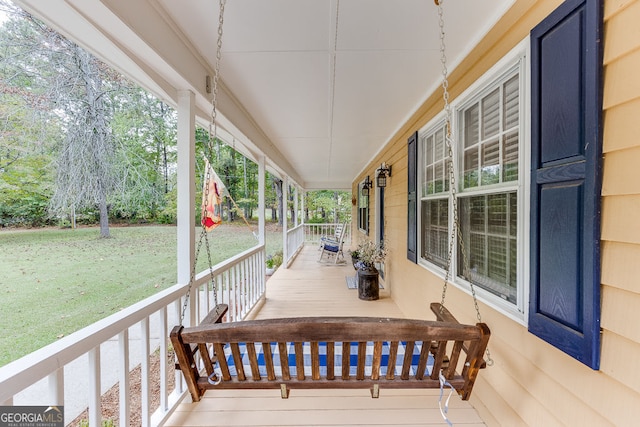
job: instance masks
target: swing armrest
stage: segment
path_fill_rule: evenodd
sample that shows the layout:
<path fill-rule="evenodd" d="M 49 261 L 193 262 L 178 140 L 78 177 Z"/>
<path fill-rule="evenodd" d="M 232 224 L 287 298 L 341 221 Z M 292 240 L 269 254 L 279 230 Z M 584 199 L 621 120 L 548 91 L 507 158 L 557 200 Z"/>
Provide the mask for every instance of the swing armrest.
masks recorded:
<path fill-rule="evenodd" d="M 436 319 L 439 321 L 455 323 L 459 323 L 457 320 L 450 312 L 447 308 L 436 302 L 430 304 L 431 311 L 436 315 Z"/>
<path fill-rule="evenodd" d="M 221 323 L 224 317 L 228 311 L 228 304 L 218 304 L 210 311 L 200 323 L 202 325 Z M 193 358 L 200 349 L 197 344 L 191 344 L 188 348 L 184 347 L 184 351 L 189 353 L 189 357 Z M 179 332 L 184 327 L 176 326 L 171 334 L 177 336 Z M 178 371 L 181 369 L 179 363 L 176 363 L 175 367 Z"/>
<path fill-rule="evenodd" d="M 206 324 L 221 323 L 229 308 L 227 304 L 218 304 L 210 311 L 200 323 L 201 324 Z"/>
<path fill-rule="evenodd" d="M 436 302 L 430 304 L 431 311 L 435 314 L 437 321 L 447 322 L 454 323 L 459 323 L 457 320 L 450 312 L 447 308 Z M 469 346 L 466 341 L 463 345 L 462 349 L 467 355 L 469 352 Z M 484 358 L 481 364 L 480 369 L 486 368 L 486 362 Z"/>

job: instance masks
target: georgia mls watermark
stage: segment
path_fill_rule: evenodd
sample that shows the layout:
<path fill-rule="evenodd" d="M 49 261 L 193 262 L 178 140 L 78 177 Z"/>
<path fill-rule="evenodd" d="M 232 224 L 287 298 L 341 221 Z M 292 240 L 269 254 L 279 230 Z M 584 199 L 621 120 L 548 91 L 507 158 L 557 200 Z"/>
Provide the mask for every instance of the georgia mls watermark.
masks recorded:
<path fill-rule="evenodd" d="M 64 427 L 64 406 L 0 406 L 0 427 Z"/>

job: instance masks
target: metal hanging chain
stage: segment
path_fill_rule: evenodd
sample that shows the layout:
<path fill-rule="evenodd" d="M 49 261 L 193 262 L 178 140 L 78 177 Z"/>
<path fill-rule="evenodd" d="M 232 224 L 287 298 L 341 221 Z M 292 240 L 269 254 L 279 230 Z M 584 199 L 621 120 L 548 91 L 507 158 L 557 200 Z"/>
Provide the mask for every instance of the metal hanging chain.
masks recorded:
<path fill-rule="evenodd" d="M 440 57 L 442 69 L 442 83 L 445 118 L 445 139 L 448 155 L 449 190 L 451 195 L 453 215 L 453 232 L 450 239 L 448 253 L 445 276 L 442 290 L 440 310 L 442 315 L 444 306 L 447 288 L 451 273 L 451 267 L 455 245 L 456 237 L 460 243 L 460 248 L 463 264 L 463 275 L 468 279 L 478 322 L 482 323 L 482 319 L 475 289 L 469 274 L 469 261 L 460 226 L 457 199 L 457 188 L 454 168 L 453 145 L 453 136 L 451 119 L 452 115 L 451 106 L 449 100 L 449 88 L 446 52 L 444 22 L 444 13 L 442 4 L 444 0 L 434 0 L 438 8 L 438 13 L 440 33 Z M 486 362 L 488 366 L 494 365 L 488 347 L 486 350 L 487 360 Z"/>
<path fill-rule="evenodd" d="M 224 17 L 224 11 L 226 3 L 226 0 L 219 0 L 219 9 L 218 32 L 216 52 L 216 60 L 213 80 L 211 110 L 209 126 L 209 135 L 208 144 L 209 156 L 211 156 L 213 152 L 213 143 L 217 136 L 217 100 L 221 58 Z"/>
<path fill-rule="evenodd" d="M 206 155 L 207 159 L 211 159 L 214 152 L 213 144 L 217 139 L 217 101 L 219 74 L 221 58 L 222 42 L 224 18 L 224 9 L 226 4 L 226 0 L 219 0 L 219 13 L 216 55 L 215 69 L 213 81 L 212 107 L 209 124 Z M 202 223 L 194 260 L 190 275 L 189 286 L 184 301 L 180 318 L 180 325 L 183 324 L 185 314 L 189 303 L 191 291 L 195 282 L 195 278 L 197 266 L 197 262 L 202 245 L 204 240 L 206 250 L 209 270 L 213 293 L 214 303 L 218 304 L 217 288 L 212 266 L 213 266 L 207 231 Z M 211 175 L 211 168 L 207 167 L 205 174 L 205 182 L 209 182 Z M 204 200 L 208 200 L 210 188 L 205 184 L 205 189 Z"/>

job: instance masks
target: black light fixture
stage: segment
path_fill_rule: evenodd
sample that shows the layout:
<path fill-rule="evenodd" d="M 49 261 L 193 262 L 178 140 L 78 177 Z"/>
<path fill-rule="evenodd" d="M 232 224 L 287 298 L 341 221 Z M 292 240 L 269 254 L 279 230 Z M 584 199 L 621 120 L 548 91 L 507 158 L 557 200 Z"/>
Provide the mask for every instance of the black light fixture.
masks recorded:
<path fill-rule="evenodd" d="M 372 183 L 368 175 L 367 176 L 362 186 L 361 194 L 365 197 L 369 197 L 369 190 L 372 186 Z"/>
<path fill-rule="evenodd" d="M 378 174 L 376 179 L 377 183 L 377 187 L 382 188 L 386 187 L 386 178 L 391 176 L 391 169 L 392 171 L 391 165 L 387 166 L 385 162 L 383 162 L 378 170 Z"/>

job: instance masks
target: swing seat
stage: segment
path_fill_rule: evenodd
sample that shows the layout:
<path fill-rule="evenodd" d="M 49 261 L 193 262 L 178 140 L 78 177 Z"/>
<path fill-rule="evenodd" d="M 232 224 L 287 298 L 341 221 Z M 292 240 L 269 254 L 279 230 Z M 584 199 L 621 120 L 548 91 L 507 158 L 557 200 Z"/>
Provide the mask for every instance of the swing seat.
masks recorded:
<path fill-rule="evenodd" d="M 372 397 L 378 397 L 381 388 L 440 388 L 440 372 L 464 400 L 469 399 L 479 370 L 485 366 L 483 357 L 490 335 L 489 328 L 483 323 L 462 326 L 445 308 L 441 313 L 439 304 L 435 303 L 430 306 L 439 320 L 435 321 L 404 319 L 357 317 L 329 317 L 289 318 L 221 323 L 227 306 L 219 306 L 200 326 L 192 327 L 175 326 L 170 336 L 178 361 L 176 368 L 182 371 L 193 401 L 198 402 L 207 389 L 280 389 L 282 398 L 287 398 L 291 389 L 341 388 L 370 389 Z"/>

